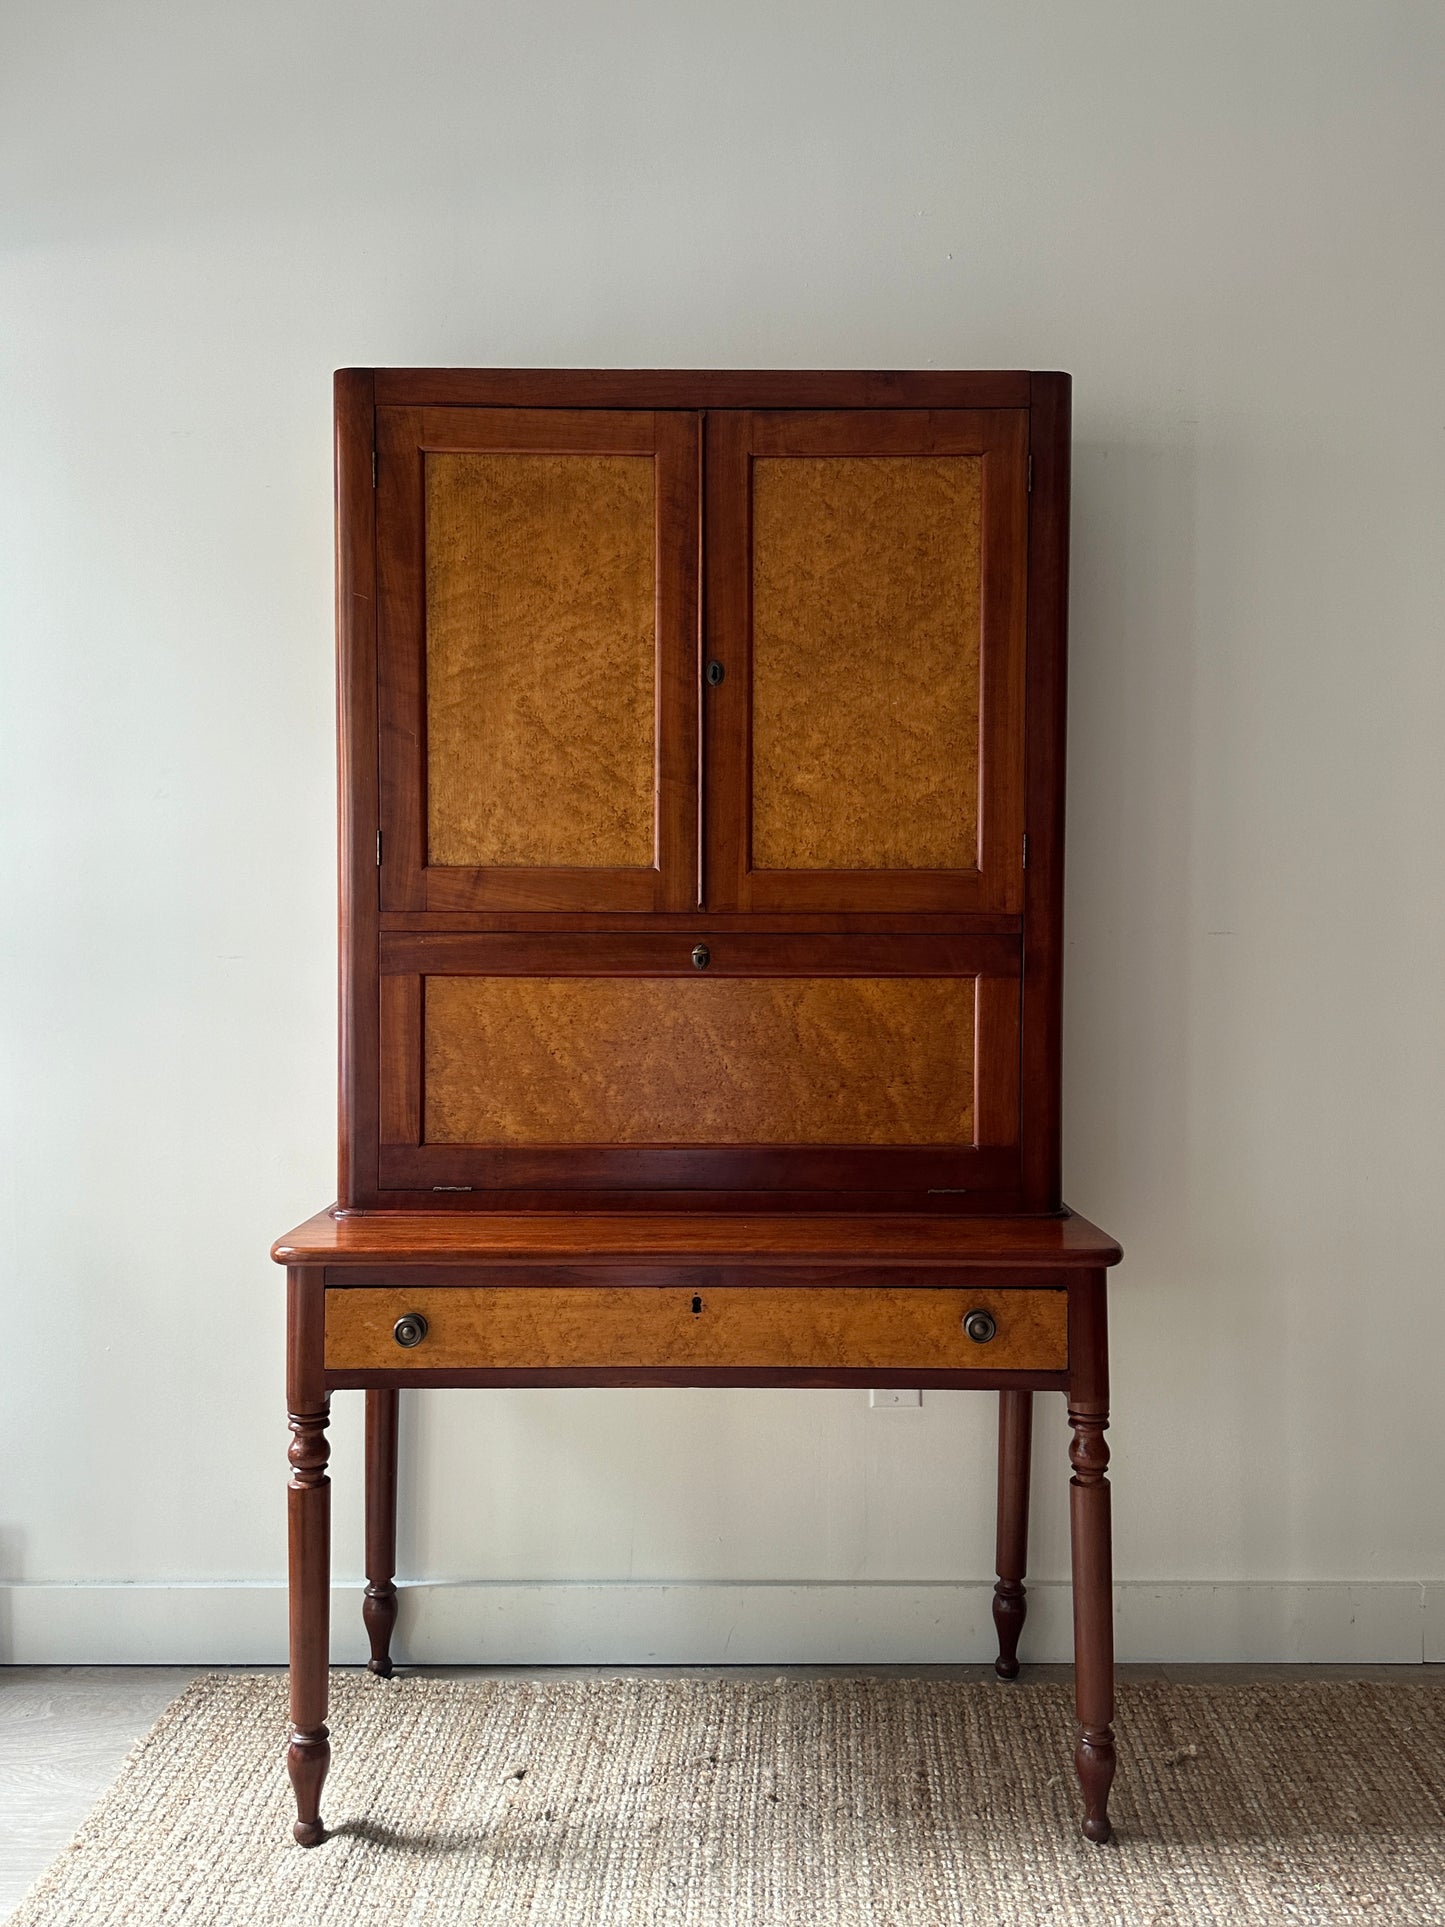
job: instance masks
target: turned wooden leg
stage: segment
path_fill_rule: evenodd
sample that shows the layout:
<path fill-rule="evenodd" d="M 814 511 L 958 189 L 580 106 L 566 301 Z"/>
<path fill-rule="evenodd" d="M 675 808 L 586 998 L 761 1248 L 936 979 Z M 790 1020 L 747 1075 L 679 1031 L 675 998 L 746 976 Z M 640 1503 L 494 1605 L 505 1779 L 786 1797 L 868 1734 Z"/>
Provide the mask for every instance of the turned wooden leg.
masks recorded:
<path fill-rule="evenodd" d="M 996 1532 L 996 1569 L 998 1576 L 992 1607 L 999 1649 L 994 1668 L 1001 1679 L 1014 1680 L 1019 1674 L 1017 1647 L 1027 1614 L 1025 1579 L 1027 1556 L 1033 1393 L 1029 1390 L 1004 1390 L 999 1393 L 999 1445 Z"/>
<path fill-rule="evenodd" d="M 293 1471 L 288 1488 L 290 1672 L 291 1737 L 286 1758 L 298 1808 L 293 1837 L 303 1846 L 315 1846 L 325 1837 L 319 1802 L 331 1755 L 326 1721 L 328 1701 L 330 1551 L 330 1483 L 327 1473 L 329 1404 L 322 1379 L 321 1344 L 324 1298 L 320 1272 L 292 1271 L 288 1299 L 288 1403 L 292 1440 L 288 1456 Z"/>
<path fill-rule="evenodd" d="M 395 1589 L 398 1410 L 399 1394 L 395 1389 L 366 1391 L 365 1452 L 365 1546 L 367 1583 L 362 1611 L 371 1649 L 369 1669 L 380 1677 L 389 1678 L 394 1670 L 389 1647 L 397 1617 L 397 1594 Z"/>
<path fill-rule="evenodd" d="M 1106 1474 L 1110 1456 L 1105 1434 L 1108 1421 L 1107 1345 L 1103 1275 L 1099 1273 L 1071 1287 L 1070 1325 L 1071 1539 L 1077 1716 L 1079 1733 L 1075 1762 L 1086 1808 L 1081 1829 L 1089 1840 L 1100 1843 L 1109 1840 L 1108 1798 L 1115 1771 L 1113 1622 L 1110 1488 Z"/>

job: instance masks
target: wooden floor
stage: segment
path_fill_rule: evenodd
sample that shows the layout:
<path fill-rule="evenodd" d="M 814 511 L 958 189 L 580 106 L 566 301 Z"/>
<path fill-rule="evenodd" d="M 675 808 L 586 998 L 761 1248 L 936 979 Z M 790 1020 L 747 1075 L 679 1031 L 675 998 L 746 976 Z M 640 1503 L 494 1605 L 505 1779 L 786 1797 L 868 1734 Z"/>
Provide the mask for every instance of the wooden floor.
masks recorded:
<path fill-rule="evenodd" d="M 179 1667 L 74 1667 L 0 1667 L 0 1919 L 9 1914 L 35 1879 L 66 1844 L 81 1820 L 116 1776 L 127 1753 L 175 1696 L 199 1673 L 242 1669 Z M 908 1674 L 921 1677 L 993 1678 L 990 1666 L 780 1666 L 753 1667 L 416 1669 L 430 1677 L 634 1677 L 644 1674 L 672 1677 L 755 1676 L 769 1678 Z M 1121 1666 L 1121 1677 L 1198 1682 L 1338 1678 L 1417 1682 L 1423 1677 L 1445 1678 L 1445 1665 L 1313 1666 Z M 1025 1667 L 1023 1678 L 1066 1679 L 1072 1670 L 1062 1666 Z"/>

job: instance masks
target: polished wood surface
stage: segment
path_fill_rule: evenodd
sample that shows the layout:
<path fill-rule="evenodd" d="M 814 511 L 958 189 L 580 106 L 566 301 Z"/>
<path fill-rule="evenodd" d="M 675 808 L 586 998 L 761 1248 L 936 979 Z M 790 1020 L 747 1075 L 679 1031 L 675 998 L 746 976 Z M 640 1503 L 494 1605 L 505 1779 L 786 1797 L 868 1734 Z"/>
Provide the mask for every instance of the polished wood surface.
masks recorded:
<path fill-rule="evenodd" d="M 648 918 L 646 931 L 576 933 L 569 929 L 540 932 L 448 932 L 384 930 L 381 941 L 382 972 L 546 978 L 567 976 L 646 977 L 678 976 L 694 982 L 698 968 L 692 953 L 700 942 L 708 947 L 707 976 L 758 979 L 795 977 L 994 976 L 1018 979 L 1020 952 L 1017 934 L 969 931 L 904 935 L 896 932 L 798 933 L 718 930 L 710 919 L 694 916 L 684 929 L 659 934 Z"/>
<path fill-rule="evenodd" d="M 1017 408 L 1029 405 L 1031 375 L 1015 371 L 867 371 L 659 370 L 377 369 L 375 376 L 378 403 L 418 406 L 690 409 L 905 408 Z"/>
<path fill-rule="evenodd" d="M 690 976 L 652 979 L 428 977 L 424 996 L 426 1141 L 469 1144 L 972 1144 L 974 984 L 970 978 L 883 977 L 748 979 L 694 971 Z"/>
<path fill-rule="evenodd" d="M 654 461 L 645 455 L 431 453 L 425 462 L 427 861 L 431 866 L 650 868 L 655 858 L 654 795 L 656 682 Z"/>
<path fill-rule="evenodd" d="M 843 1210 L 1058 1208 L 1059 839 L 1050 830 L 1061 768 L 1068 377 L 964 373 L 348 370 L 338 377 L 339 618 L 346 815 L 342 1198 L 357 1207 L 421 1202 L 439 1186 L 459 1201 L 652 1207 L 803 1209 L 831 1189 Z M 456 1139 L 427 1145 L 423 987 L 378 989 L 380 927 L 452 945 L 451 973 L 465 935 L 691 934 L 693 943 L 829 935 L 860 946 L 849 975 L 871 974 L 863 946 L 879 934 L 1011 937 L 1020 963 L 981 978 L 973 1026 L 972 1154 L 944 1169 L 926 1139 L 915 1154 L 884 1147 L 870 1166 L 845 1132 L 832 1167 L 769 1132 L 647 1150 L 636 1124 L 607 1150 L 573 1132 L 467 1156 Z M 655 651 L 651 796 L 643 799 L 635 738 L 642 683 L 615 660 L 621 597 L 554 624 L 553 645 L 529 656 L 531 615 L 596 591 L 577 563 L 588 503 L 553 501 L 554 464 L 583 478 L 646 464 L 654 474 Z M 948 653 L 959 591 L 971 606 L 977 565 L 975 646 Z M 648 804 L 654 843 L 649 861 L 614 839 L 642 825 Z M 507 646 L 472 647 L 496 616 L 498 581 Z M 962 475 L 978 479 L 980 502 L 947 499 Z M 707 570 L 706 633 L 699 639 L 700 577 Z M 509 745 L 498 759 L 485 734 L 494 724 Z M 507 474 L 537 481 L 508 499 Z M 944 531 L 957 530 L 963 548 L 942 554 Z M 754 658 L 755 590 L 765 606 Z M 596 649 L 567 648 L 587 628 Z M 866 516 L 845 500 L 863 489 Z"/>
<path fill-rule="evenodd" d="M 706 420 L 706 653 L 725 673 L 703 691 L 705 894 L 716 909 L 877 912 L 1018 911 L 1022 908 L 1028 415 L 1024 410 L 718 412 Z M 954 467 L 981 475 L 980 528 L 964 498 L 939 500 L 938 476 Z M 958 775 L 968 779 L 973 805 L 945 831 L 948 796 L 959 807 Z M 915 686 L 910 671 L 915 652 L 933 667 Z M 797 856 L 791 867 L 772 867 L 782 857 L 790 836 Z M 863 846 L 871 835 L 880 861 L 868 867 Z M 938 862 L 941 835 L 948 836 L 948 863 Z"/>
<path fill-rule="evenodd" d="M 324 1283 L 320 1271 L 293 1268 L 288 1277 L 288 1420 L 292 1436 L 288 1452 L 288 1576 L 291 1732 L 286 1759 L 297 1808 L 293 1837 L 303 1846 L 317 1845 L 324 1836 L 319 1801 L 331 1758 L 327 1722 L 328 1697 L 330 1545 L 330 1498 L 328 1424 L 330 1403 L 324 1388 Z"/>
<path fill-rule="evenodd" d="M 996 1519 L 996 1584 L 991 1608 L 999 1645 L 995 1668 L 1000 1679 L 1011 1680 L 1019 1676 L 1018 1645 L 1027 1615 L 1025 1580 L 1027 1557 L 1030 1491 L 1033 1396 L 1030 1390 L 1010 1388 L 999 1394 L 999 1432 Z"/>
<path fill-rule="evenodd" d="M 1065 751 L 1070 480 L 1071 382 L 1067 374 L 1032 375 L 1030 384 L 1027 579 L 1028 623 L 1026 701 L 1027 731 L 1026 816 L 1029 858 L 1024 874 L 1025 956 L 1022 1008 L 1022 1203 L 1027 1210 L 1049 1209 L 1061 1196 L 1061 1080 L 1064 878 Z"/>
<path fill-rule="evenodd" d="M 1078 1215 L 1036 1219 L 878 1214 L 710 1215 L 704 1212 L 646 1213 L 395 1211 L 348 1211 L 335 1208 L 315 1215 L 274 1244 L 272 1258 L 287 1265 L 460 1264 L 582 1260 L 590 1266 L 630 1265 L 642 1260 L 683 1263 L 829 1264 L 875 1268 L 887 1262 L 919 1267 L 967 1265 L 1045 1271 L 1111 1266 L 1123 1255 L 1114 1239 Z"/>
<path fill-rule="evenodd" d="M 903 1370 L 982 1369 L 1062 1372 L 1067 1364 L 1067 1297 L 1062 1290 L 989 1290 L 969 1285 L 962 1288 L 816 1290 L 789 1287 L 680 1289 L 624 1286 L 451 1289 L 335 1290 L 327 1293 L 326 1360 L 328 1369 L 549 1369 L 575 1367 L 794 1367 Z M 414 1348 L 398 1345 L 393 1327 L 411 1312 L 427 1319 L 426 1336 Z M 975 1343 L 964 1330 L 964 1319 L 978 1310 L 992 1315 L 997 1331 L 986 1343 Z"/>
<path fill-rule="evenodd" d="M 716 933 L 702 922 L 680 935 L 384 932 L 381 1180 L 401 1191 L 447 1186 L 450 1204 L 547 1186 L 554 1206 L 571 1190 L 627 1197 L 650 1185 L 652 1202 L 698 1188 L 675 1208 L 713 1199 L 718 1209 L 808 1187 L 853 1209 L 918 1200 L 985 1209 L 1016 1190 L 1018 1155 L 1018 945 L 1003 934 L 941 936 Z M 466 995 L 487 1000 L 494 1030 L 461 1027 L 458 1040 L 437 1039 L 434 1019 L 453 993 L 447 977 L 526 980 L 510 988 L 474 983 Z M 788 1141 L 762 1109 L 787 1099 L 826 1148 Z M 481 1100 L 459 1126 L 437 1113 L 440 1096 L 454 1102 L 459 1088 Z M 502 1102 L 537 1117 L 529 1142 L 494 1114 Z M 918 1127 L 925 1105 L 955 1118 L 932 1144 Z M 848 1116 L 862 1101 L 879 1119 L 872 1144 Z M 959 978 L 921 995 L 891 979 Z M 675 989 L 630 990 L 622 979 L 679 979 Z M 432 1116 L 423 1142 L 421 1098 L 423 1059 Z M 734 1088 L 733 1109 L 707 1134 L 726 1094 L 714 1084 Z M 620 1031 L 617 1016 L 640 1013 L 646 1022 Z M 411 987 L 393 997 L 387 986 L 403 972 Z M 898 1117 L 901 1142 L 886 1142 L 888 1119 Z M 705 973 L 693 961 L 697 943 L 708 946 Z M 768 982 L 839 977 L 852 984 Z M 841 1020 L 850 1003 L 868 1029 Z M 751 1062 L 763 1066 L 751 1081 L 739 1074 Z M 751 1143 L 731 1140 L 744 1128 L 757 1131 Z M 424 1046 L 423 1008 L 434 1021 Z M 579 991 L 568 979 L 597 978 Z"/>
<path fill-rule="evenodd" d="M 697 698 L 699 423 L 697 414 L 625 410 L 432 409 L 380 406 L 375 410 L 380 904 L 388 912 L 675 912 L 697 904 Z"/>
<path fill-rule="evenodd" d="M 1032 1394 L 1065 1391 L 1069 1405 L 1079 1773 L 1087 1838 L 1105 1840 L 1114 1760 L 1104 1271 L 1121 1255 L 1112 1238 L 1061 1208 L 1059 1142 L 1070 380 L 1053 373 L 347 370 L 336 377 L 338 648 L 342 805 L 341 1202 L 276 1244 L 290 1275 L 292 1774 L 301 1842 L 322 1838 L 329 1561 L 328 1393 L 367 1392 L 366 1620 L 375 1671 L 388 1670 L 395 1617 L 397 1396 L 401 1385 L 911 1385 L 999 1392 L 997 1669 L 1011 1676 L 1024 1619 Z M 410 1309 L 431 1321 L 419 1347 L 399 1347 L 392 1327 Z M 985 1343 L 962 1334 L 973 1308 L 997 1320 Z"/>
<path fill-rule="evenodd" d="M 374 461 L 375 409 L 372 371 L 342 370 L 334 382 L 336 569 L 337 764 L 339 832 L 339 985 L 338 1195 L 355 1200 L 376 1194 L 379 1127 L 378 923 L 377 844 L 379 819 L 376 627 L 376 571 Z"/>
<path fill-rule="evenodd" d="M 752 466 L 752 862 L 760 870 L 973 869 L 977 865 L 983 466 L 979 457 L 835 457 L 756 459 Z"/>
<path fill-rule="evenodd" d="M 1071 1570 L 1073 1594 L 1076 1711 L 1078 1735 L 1075 1763 L 1085 1802 L 1084 1835 L 1103 1844 L 1112 1834 L 1107 1808 L 1115 1767 L 1111 1495 L 1107 1472 L 1110 1455 L 1105 1433 L 1109 1422 L 1109 1388 L 1105 1278 L 1101 1272 L 1079 1278 L 1069 1296 L 1069 1337 L 1072 1365 L 1069 1393 Z"/>
<path fill-rule="evenodd" d="M 390 1677 L 393 1671 L 390 1649 L 398 1608 L 395 1580 L 399 1394 L 395 1389 L 375 1389 L 365 1394 L 365 1565 L 367 1582 L 363 1603 L 363 1620 L 370 1648 L 369 1670 L 381 1677 Z"/>

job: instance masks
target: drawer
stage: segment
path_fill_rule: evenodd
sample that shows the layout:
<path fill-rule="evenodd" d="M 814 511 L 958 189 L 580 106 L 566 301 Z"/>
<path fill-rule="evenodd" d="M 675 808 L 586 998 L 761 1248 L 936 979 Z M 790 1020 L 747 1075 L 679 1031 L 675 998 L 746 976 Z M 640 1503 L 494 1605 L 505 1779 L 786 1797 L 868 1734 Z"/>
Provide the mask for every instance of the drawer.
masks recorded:
<path fill-rule="evenodd" d="M 1064 1371 L 1067 1363 L 1067 1293 L 1059 1289 L 759 1286 L 690 1290 L 679 1286 L 536 1286 L 329 1289 L 326 1294 L 326 1364 L 329 1370 L 488 1370 L 644 1368 Z M 425 1321 L 425 1334 L 411 1346 L 399 1342 L 394 1328 L 408 1315 Z M 977 1340 L 964 1330 L 974 1311 L 985 1313 L 995 1330 Z"/>

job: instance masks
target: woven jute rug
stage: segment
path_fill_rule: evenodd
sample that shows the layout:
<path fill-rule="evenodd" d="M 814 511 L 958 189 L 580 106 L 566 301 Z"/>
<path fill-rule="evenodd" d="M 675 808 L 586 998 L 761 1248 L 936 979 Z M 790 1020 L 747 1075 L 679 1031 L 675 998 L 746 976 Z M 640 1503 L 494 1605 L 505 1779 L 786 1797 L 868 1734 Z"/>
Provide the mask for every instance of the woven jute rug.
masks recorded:
<path fill-rule="evenodd" d="M 1098 1849 L 1078 1837 L 1069 1689 L 890 1678 L 437 1682 L 344 1676 L 333 1681 L 333 1765 L 323 1805 L 331 1836 L 312 1851 L 291 1845 L 283 1680 L 246 1676 L 201 1679 L 166 1712 L 72 1845 L 13 1918 L 13 1927 L 177 1923 L 198 1927 L 398 1927 L 422 1922 L 543 1927 L 920 1927 L 1193 1923 L 1445 1923 L 1445 1687 L 1338 1683 L 1225 1687 L 1134 1683 L 1121 1688 L 1115 1843 Z"/>

